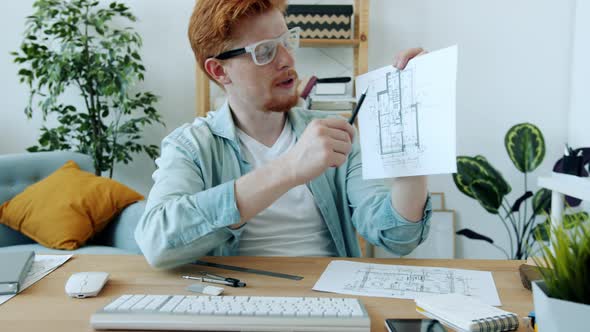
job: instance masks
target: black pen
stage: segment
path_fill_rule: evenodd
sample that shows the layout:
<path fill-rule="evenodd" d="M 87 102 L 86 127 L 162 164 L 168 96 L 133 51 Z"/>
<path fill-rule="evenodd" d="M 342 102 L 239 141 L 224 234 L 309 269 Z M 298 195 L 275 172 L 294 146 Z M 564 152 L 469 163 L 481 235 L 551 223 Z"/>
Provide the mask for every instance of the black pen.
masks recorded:
<path fill-rule="evenodd" d="M 213 283 L 222 284 L 233 287 L 245 287 L 246 283 L 234 278 L 226 278 L 222 277 L 212 274 L 203 274 L 205 275 L 201 277 L 183 276 L 181 277 L 185 279 L 197 280 L 203 282 L 208 282 Z"/>
<path fill-rule="evenodd" d="M 369 88 L 367 86 L 367 88 L 365 91 L 361 96 L 348 122 L 352 125 L 353 123 L 354 125 L 355 120 L 360 109 L 365 98 Z"/>

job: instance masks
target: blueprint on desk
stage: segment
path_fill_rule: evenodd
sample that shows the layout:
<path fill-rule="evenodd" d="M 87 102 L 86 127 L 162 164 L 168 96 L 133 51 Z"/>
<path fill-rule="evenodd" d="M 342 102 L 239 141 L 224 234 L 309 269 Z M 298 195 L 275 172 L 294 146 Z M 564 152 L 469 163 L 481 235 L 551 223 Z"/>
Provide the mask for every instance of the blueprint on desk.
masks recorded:
<path fill-rule="evenodd" d="M 340 260 L 334 260 L 328 266 L 314 286 L 314 290 L 343 294 L 408 299 L 415 299 L 423 295 L 456 293 L 475 297 L 485 303 L 496 306 L 501 305 L 497 290 L 491 272 L 471 270 L 431 267 L 395 265 L 362 263 Z"/>
<path fill-rule="evenodd" d="M 433 174 L 452 173 L 456 172 L 456 93 L 457 46 L 453 46 L 412 59 L 402 71 L 390 65 L 356 77 L 356 95 L 360 96 L 368 87 L 368 92 L 358 115 L 364 179 L 373 179 Z"/>

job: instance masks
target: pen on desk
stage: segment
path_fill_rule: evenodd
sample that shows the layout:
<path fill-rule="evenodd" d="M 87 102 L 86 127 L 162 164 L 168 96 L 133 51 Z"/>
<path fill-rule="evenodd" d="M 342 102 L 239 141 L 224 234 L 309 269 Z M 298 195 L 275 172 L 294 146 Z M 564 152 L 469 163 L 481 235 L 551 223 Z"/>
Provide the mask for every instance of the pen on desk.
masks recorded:
<path fill-rule="evenodd" d="M 367 86 L 367 88 L 363 94 L 361 96 L 349 120 L 349 124 L 354 124 L 355 120 L 360 109 L 365 98 L 369 88 Z"/>
<path fill-rule="evenodd" d="M 216 274 L 204 272 L 201 272 L 205 278 L 206 277 L 213 279 L 226 281 L 232 283 L 232 287 L 245 287 L 246 285 L 245 283 L 240 281 L 239 279 L 227 277 L 224 277 Z"/>
<path fill-rule="evenodd" d="M 245 283 L 233 278 L 227 278 L 224 280 L 217 279 L 205 277 L 182 276 L 182 278 L 192 280 L 197 280 L 203 282 L 207 282 L 221 284 L 233 287 L 245 287 L 246 285 Z"/>
<path fill-rule="evenodd" d="M 233 283 L 229 282 L 229 281 L 213 279 L 204 277 L 198 277 L 186 276 L 182 276 L 182 278 L 187 279 L 193 280 L 197 280 L 203 282 L 207 282 L 221 284 L 231 286 L 233 286 Z"/>

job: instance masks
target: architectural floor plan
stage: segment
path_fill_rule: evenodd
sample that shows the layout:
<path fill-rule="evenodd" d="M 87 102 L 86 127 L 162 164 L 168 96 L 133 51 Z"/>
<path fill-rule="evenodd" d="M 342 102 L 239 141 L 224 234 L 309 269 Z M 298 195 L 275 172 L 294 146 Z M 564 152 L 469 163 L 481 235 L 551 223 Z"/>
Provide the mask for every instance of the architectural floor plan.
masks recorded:
<path fill-rule="evenodd" d="M 418 105 L 414 98 L 413 89 L 413 71 L 411 70 L 392 72 L 386 73 L 385 80 L 385 89 L 376 92 L 378 107 L 373 111 L 378 113 L 379 126 L 380 150 L 381 155 L 387 155 L 406 152 L 419 152 L 420 142 L 418 122 Z M 377 88 L 378 84 L 373 84 L 374 88 Z"/>
<path fill-rule="evenodd" d="M 357 95 L 369 88 L 367 94 L 358 116 L 361 136 L 361 147 L 363 151 L 363 178 L 368 179 L 403 176 L 449 173 L 456 171 L 455 158 L 455 88 L 457 51 L 455 46 L 413 59 L 404 70 L 399 70 L 390 65 L 357 77 L 356 82 L 356 91 Z"/>
<path fill-rule="evenodd" d="M 440 294 L 455 293 L 460 293 L 466 295 L 474 295 L 474 290 L 470 286 L 471 278 L 453 270 L 426 268 L 421 269 L 400 267 L 396 269 L 387 268 L 376 266 L 367 266 L 357 270 L 351 281 L 345 285 L 345 289 L 353 291 L 361 291 L 369 293 L 376 293 L 389 292 L 393 296 L 398 296 L 402 297 L 407 294 L 418 293 Z"/>
<path fill-rule="evenodd" d="M 371 264 L 340 260 L 334 260 L 328 266 L 314 287 L 314 290 L 345 294 L 411 299 L 415 299 L 422 295 L 457 293 L 469 296 L 473 296 L 491 305 L 501 305 L 491 272 L 459 269 L 378 264 Z"/>

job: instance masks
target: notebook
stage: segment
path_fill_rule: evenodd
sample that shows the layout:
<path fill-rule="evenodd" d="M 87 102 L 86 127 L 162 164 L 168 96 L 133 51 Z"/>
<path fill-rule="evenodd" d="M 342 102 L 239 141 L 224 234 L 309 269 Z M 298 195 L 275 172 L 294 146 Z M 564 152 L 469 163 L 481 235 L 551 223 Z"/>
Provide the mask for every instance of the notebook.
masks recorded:
<path fill-rule="evenodd" d="M 491 332 L 512 331 L 517 329 L 519 325 L 519 321 L 516 314 L 502 310 L 482 302 L 476 298 L 458 294 L 443 294 L 439 295 L 425 296 L 416 299 L 417 311 L 422 314 L 430 318 L 436 319 L 449 326 L 460 331 L 481 332 Z"/>
<path fill-rule="evenodd" d="M 34 251 L 25 251 L 21 252 L 16 252 L 0 253 L 0 294 L 15 294 L 19 292 L 23 281 L 27 274 L 34 260 Z"/>

